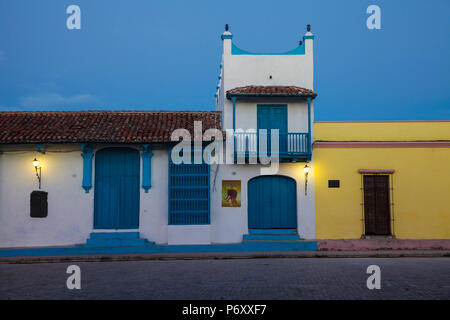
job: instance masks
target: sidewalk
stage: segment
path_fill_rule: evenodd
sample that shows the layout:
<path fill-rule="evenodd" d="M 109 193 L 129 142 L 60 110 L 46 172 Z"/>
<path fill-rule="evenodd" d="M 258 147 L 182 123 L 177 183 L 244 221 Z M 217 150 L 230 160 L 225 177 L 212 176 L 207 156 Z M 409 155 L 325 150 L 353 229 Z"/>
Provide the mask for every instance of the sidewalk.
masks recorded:
<path fill-rule="evenodd" d="M 356 251 L 403 250 L 450 250 L 450 239 L 406 239 L 384 238 L 386 237 L 378 238 L 375 238 L 368 239 L 350 239 L 328 240 L 318 240 L 317 242 L 319 251 Z"/>
<path fill-rule="evenodd" d="M 75 255 L 40 256 L 14 257 L 0 258 L 0 263 L 13 264 L 54 263 L 83 262 L 101 262 L 124 261 L 163 260 L 195 260 L 218 259 L 253 259 L 276 258 L 394 258 L 417 257 L 450 257 L 450 250 L 380 250 L 378 251 L 311 251 L 297 252 L 293 251 L 273 252 L 221 252 L 171 253 L 130 254 Z"/>
<path fill-rule="evenodd" d="M 418 240 L 379 238 L 372 239 L 289 241 L 251 241 L 237 244 L 191 245 L 156 245 L 112 247 L 45 247 L 0 249 L 0 263 L 37 263 L 83 261 L 109 261 L 195 259 L 246 259 L 269 258 L 389 258 L 412 257 L 450 257 L 450 240 Z"/>

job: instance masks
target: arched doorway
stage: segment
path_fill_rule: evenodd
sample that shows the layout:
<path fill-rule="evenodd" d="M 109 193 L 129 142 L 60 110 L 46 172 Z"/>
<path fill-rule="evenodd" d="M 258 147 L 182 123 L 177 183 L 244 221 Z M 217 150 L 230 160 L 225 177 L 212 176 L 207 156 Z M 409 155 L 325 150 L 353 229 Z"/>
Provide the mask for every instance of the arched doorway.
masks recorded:
<path fill-rule="evenodd" d="M 296 181 L 288 176 L 259 176 L 248 181 L 248 221 L 249 229 L 297 229 L 297 202 Z"/>
<path fill-rule="evenodd" d="M 130 148 L 125 148 L 109 148 L 103 149 L 97 152 L 95 158 L 95 184 L 94 207 L 94 229 L 134 229 L 139 227 L 139 196 L 140 160 L 138 151 Z"/>

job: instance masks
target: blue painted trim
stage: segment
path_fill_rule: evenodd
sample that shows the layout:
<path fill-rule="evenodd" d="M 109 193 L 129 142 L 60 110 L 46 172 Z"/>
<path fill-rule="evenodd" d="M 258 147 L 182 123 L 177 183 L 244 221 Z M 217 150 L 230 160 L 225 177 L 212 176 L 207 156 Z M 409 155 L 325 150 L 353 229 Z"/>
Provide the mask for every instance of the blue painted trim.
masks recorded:
<path fill-rule="evenodd" d="M 232 99 L 233 105 L 233 131 L 234 133 L 236 128 L 235 123 L 236 118 L 235 114 L 236 102 L 237 98 L 235 97 L 230 98 Z"/>
<path fill-rule="evenodd" d="M 304 55 L 305 53 L 305 47 L 304 42 L 303 44 L 292 50 L 287 52 L 281 53 L 254 53 L 241 49 L 233 44 L 232 45 L 232 49 L 231 51 L 232 55 Z"/>
<path fill-rule="evenodd" d="M 89 193 L 89 191 L 92 187 L 92 159 L 94 155 L 92 149 L 92 147 L 85 145 L 87 144 L 83 144 L 81 145 L 82 151 L 81 155 L 83 158 L 83 174 L 82 187 L 84 188 L 85 192 L 85 193 Z"/>
<path fill-rule="evenodd" d="M 36 149 L 36 151 L 40 153 L 45 154 L 45 153 L 46 152 L 41 149 L 42 148 L 42 144 L 36 144 L 37 151 Z"/>
<path fill-rule="evenodd" d="M 257 252 L 280 251 L 318 251 L 317 241 L 273 241 L 261 242 L 257 241 L 253 242 L 252 241 L 236 244 L 193 245 L 156 245 L 151 242 L 142 245 L 132 246 L 90 247 L 86 246 L 64 247 L 31 248 L 17 249 L 0 249 L 0 257 L 46 256 L 59 255 L 101 254 L 118 254 L 141 253 L 168 253 L 207 252 Z"/>
<path fill-rule="evenodd" d="M 149 145 L 145 144 L 144 146 L 143 144 L 143 152 L 141 153 L 142 159 L 142 188 L 144 188 L 146 194 L 147 193 L 151 187 L 151 159 L 153 154 Z"/>
<path fill-rule="evenodd" d="M 309 39 L 314 40 L 315 36 L 313 35 L 309 35 L 307 36 L 303 36 L 303 38 L 304 40 Z"/>
<path fill-rule="evenodd" d="M 228 39 L 232 39 L 233 37 L 233 35 L 229 34 L 231 35 L 228 35 L 222 34 L 221 37 L 222 40 Z"/>
<path fill-rule="evenodd" d="M 308 110 L 308 150 L 308 159 L 311 160 L 312 145 L 311 144 L 311 98 L 307 98 Z"/>
<path fill-rule="evenodd" d="M 144 239 L 87 239 L 86 244 L 80 245 L 78 246 L 81 247 L 113 247 L 118 246 L 116 247 L 127 246 L 139 246 L 146 245 L 147 241 Z"/>

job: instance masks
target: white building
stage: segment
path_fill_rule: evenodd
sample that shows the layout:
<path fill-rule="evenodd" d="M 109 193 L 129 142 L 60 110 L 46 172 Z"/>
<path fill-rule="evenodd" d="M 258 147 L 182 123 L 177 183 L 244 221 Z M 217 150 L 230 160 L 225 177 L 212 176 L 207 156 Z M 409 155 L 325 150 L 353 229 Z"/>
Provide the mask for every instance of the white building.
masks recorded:
<path fill-rule="evenodd" d="M 223 54 L 216 97 L 217 111 L 207 112 L 131 111 L 33 112 L 0 112 L 0 248 L 82 245 L 78 248 L 134 246 L 147 247 L 170 244 L 243 244 L 258 246 L 261 240 L 289 240 L 296 244 L 304 243 L 298 239 L 315 239 L 314 179 L 313 160 L 311 145 L 313 114 L 313 36 L 308 28 L 302 43 L 292 51 L 279 54 L 250 53 L 236 47 L 228 30 L 222 34 Z M 228 130 L 223 164 L 175 164 L 170 149 L 177 143 L 170 140 L 174 129 L 187 129 L 193 137 L 195 121 L 202 121 L 203 132 L 208 129 Z M 266 136 L 273 156 L 278 143 L 279 163 L 264 165 L 257 161 L 265 154 L 260 152 Z M 33 159 L 39 160 L 39 165 L 33 166 Z"/>

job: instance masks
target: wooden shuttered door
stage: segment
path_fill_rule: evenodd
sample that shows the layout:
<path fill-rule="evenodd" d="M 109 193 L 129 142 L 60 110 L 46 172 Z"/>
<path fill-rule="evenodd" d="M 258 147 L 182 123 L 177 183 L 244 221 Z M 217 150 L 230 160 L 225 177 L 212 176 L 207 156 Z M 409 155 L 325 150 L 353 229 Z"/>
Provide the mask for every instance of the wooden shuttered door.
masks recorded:
<path fill-rule="evenodd" d="M 363 177 L 364 193 L 364 208 L 365 230 L 365 235 L 391 235 L 390 214 L 389 180 L 389 175 L 366 175 Z"/>

